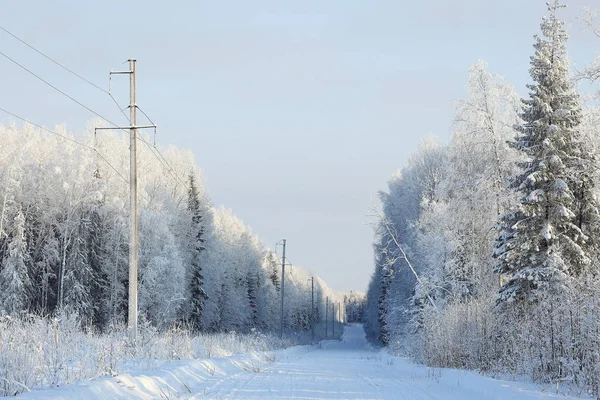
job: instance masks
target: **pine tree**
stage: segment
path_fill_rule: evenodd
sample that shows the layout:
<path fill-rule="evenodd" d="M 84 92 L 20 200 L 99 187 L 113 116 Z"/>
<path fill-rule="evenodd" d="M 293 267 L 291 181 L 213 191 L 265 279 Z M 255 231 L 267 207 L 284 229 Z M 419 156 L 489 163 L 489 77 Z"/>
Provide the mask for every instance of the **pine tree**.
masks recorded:
<path fill-rule="evenodd" d="M 548 4 L 551 17 L 543 19 L 541 26 L 542 36 L 535 36 L 535 53 L 531 58 L 530 74 L 534 83 L 528 86 L 531 96 L 523 102 L 522 119 L 524 123 L 516 127 L 518 135 L 514 146 L 527 155 L 529 161 L 522 164 L 523 172 L 513 178 L 512 184 L 521 196 L 519 206 L 501 218 L 500 231 L 494 255 L 498 260 L 494 271 L 507 277 L 508 281 L 501 287 L 499 301 L 517 300 L 534 302 L 547 293 L 557 290 L 567 282 L 569 276 L 576 276 L 590 266 L 590 260 L 586 252 L 587 237 L 582 230 L 583 223 L 578 226 L 576 209 L 579 202 L 589 198 L 591 186 L 582 173 L 585 169 L 585 157 L 578 129 L 581 119 L 579 97 L 568 77 L 568 63 L 565 45 L 567 38 L 562 22 L 556 18 L 557 9 L 561 7 L 557 0 Z M 582 219 L 589 220 L 595 211 L 588 209 Z M 585 185 L 581 193 L 583 181 Z"/>
<path fill-rule="evenodd" d="M 7 253 L 2 263 L 2 269 L 0 272 L 0 313 L 5 313 L 9 315 L 14 315 L 24 311 L 27 304 L 27 300 L 30 283 L 27 266 L 28 256 L 24 234 L 25 228 L 25 219 L 22 212 L 19 210 L 14 221 L 14 229 L 11 240 L 8 244 Z"/>
<path fill-rule="evenodd" d="M 189 178 L 188 203 L 188 209 L 192 215 L 192 228 L 196 234 L 194 240 L 194 245 L 191 263 L 191 279 L 190 284 L 190 321 L 194 330 L 200 330 L 204 303 L 208 298 L 204 288 L 204 277 L 202 273 L 202 268 L 200 255 L 205 249 L 203 245 L 204 241 L 203 234 L 204 234 L 203 219 L 198 189 L 196 184 L 194 175 L 190 173 Z"/>

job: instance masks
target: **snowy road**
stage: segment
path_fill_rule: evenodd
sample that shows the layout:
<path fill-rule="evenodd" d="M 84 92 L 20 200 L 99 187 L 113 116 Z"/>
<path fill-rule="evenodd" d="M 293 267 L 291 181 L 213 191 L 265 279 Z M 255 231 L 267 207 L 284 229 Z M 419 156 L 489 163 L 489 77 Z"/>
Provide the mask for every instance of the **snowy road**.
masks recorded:
<path fill-rule="evenodd" d="M 286 399 L 382 399 L 382 394 L 394 392 L 404 389 L 406 385 L 395 379 L 391 379 L 390 370 L 381 363 L 381 358 L 366 344 L 362 327 L 348 327 L 343 342 L 333 341 L 326 341 L 321 344 L 321 348 L 305 348 L 304 352 L 295 352 L 278 357 L 274 363 L 268 365 L 261 372 L 230 377 L 208 388 L 207 392 L 217 398 L 248 399 L 281 398 Z M 414 399 L 428 398 L 418 396 Z M 204 395 L 195 398 L 206 398 Z"/>
<path fill-rule="evenodd" d="M 326 399 L 365 399 L 434 400 L 508 400 L 513 399 L 526 400 L 533 399 L 566 398 L 561 395 L 542 393 L 533 385 L 505 382 L 483 377 L 475 373 L 455 370 L 434 371 L 375 350 L 366 342 L 362 326 L 348 326 L 342 341 L 329 341 L 321 343 L 321 348 L 304 348 L 283 354 L 258 372 L 245 372 L 230 376 L 206 388 L 202 393 L 191 397 L 193 399 L 301 399 L 309 400 Z"/>
<path fill-rule="evenodd" d="M 345 329 L 343 341 L 325 341 L 319 346 L 300 346 L 270 353 L 244 354 L 228 357 L 170 362 L 153 371 L 134 371 L 92 381 L 82 382 L 62 387 L 23 394 L 17 397 L 36 400 L 47 399 L 99 399 L 264 399 L 309 400 L 334 399 L 461 400 L 527 400 L 579 398 L 556 394 L 551 390 L 543 390 L 530 383 L 502 381 L 482 376 L 475 372 L 454 370 L 433 370 L 390 355 L 386 352 L 374 349 L 365 341 L 362 326 L 350 326 Z"/>
<path fill-rule="evenodd" d="M 322 342 L 321 348 L 313 348 L 303 353 L 296 352 L 281 357 L 258 373 L 246 373 L 227 378 L 209 388 L 205 393 L 215 398 L 224 399 L 262 399 L 269 398 L 292 399 L 412 399 L 416 400 L 437 398 L 430 395 L 426 387 L 419 385 L 408 376 L 400 380 L 391 365 L 386 365 L 381 356 L 366 343 L 362 327 L 347 327 L 343 342 L 333 341 Z M 193 398 L 202 399 L 207 398 L 204 394 Z"/>

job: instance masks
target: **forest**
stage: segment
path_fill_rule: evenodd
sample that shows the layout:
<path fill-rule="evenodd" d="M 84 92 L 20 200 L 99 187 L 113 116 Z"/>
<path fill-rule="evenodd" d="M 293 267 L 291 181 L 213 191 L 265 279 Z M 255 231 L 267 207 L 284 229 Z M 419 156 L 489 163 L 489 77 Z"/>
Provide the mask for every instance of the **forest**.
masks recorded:
<path fill-rule="evenodd" d="M 427 139 L 388 183 L 388 190 L 380 193 L 381 211 L 377 211 L 374 248 L 375 268 L 368 290 L 364 324 L 369 338 L 433 367 L 474 369 L 495 375 L 523 376 L 537 382 L 563 384 L 597 395 L 600 391 L 600 227 L 599 201 L 600 110 L 594 105 L 598 95 L 578 93 L 577 84 L 587 78 L 593 82 L 600 74 L 600 61 L 575 74 L 570 70 L 565 25 L 559 18 L 561 6 L 555 1 L 548 3 L 548 16 L 542 19 L 540 33 L 534 37 L 527 97 L 520 98 L 514 87 L 492 72 L 482 60 L 468 69 L 467 98 L 455 102 L 455 114 L 449 144 L 442 144 L 434 138 Z"/>
<path fill-rule="evenodd" d="M 0 309 L 2 315 L 17 318 L 29 315 L 52 316 L 63 313 L 74 314 L 85 325 L 103 333 L 125 324 L 127 313 L 129 183 L 119 171 L 127 171 L 129 162 L 128 137 L 118 132 L 106 131 L 95 135 L 92 121 L 83 141 L 60 127 L 50 130 L 28 124 L 1 126 L 2 150 L 0 154 Z M 279 329 L 280 311 L 281 260 L 273 250 L 268 249 L 252 231 L 228 209 L 214 207 L 204 189 L 200 171 L 196 166 L 191 152 L 172 147 L 163 149 L 164 161 L 157 157 L 153 146 L 147 145 L 138 149 L 140 204 L 139 249 L 139 308 L 141 321 L 162 330 L 178 325 L 196 332 L 271 332 Z M 291 331 L 307 331 L 316 322 L 324 318 L 326 297 L 330 304 L 343 302 L 343 294 L 335 293 L 319 278 L 315 276 L 315 312 L 311 313 L 310 274 L 303 269 L 293 266 L 286 268 L 284 329 Z"/>

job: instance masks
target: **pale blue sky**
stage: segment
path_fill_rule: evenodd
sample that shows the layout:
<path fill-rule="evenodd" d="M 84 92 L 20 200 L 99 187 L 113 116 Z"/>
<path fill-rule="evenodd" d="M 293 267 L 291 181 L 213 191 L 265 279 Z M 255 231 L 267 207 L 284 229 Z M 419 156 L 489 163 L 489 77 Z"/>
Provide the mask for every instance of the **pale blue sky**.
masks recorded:
<path fill-rule="evenodd" d="M 546 9 L 543 0 L 315 1 L 51 1 L 13 1 L 3 7 L 1 25 L 104 88 L 109 70 L 124 68 L 119 64 L 132 56 L 138 59 L 138 104 L 159 124 L 158 141 L 192 150 L 204 174 L 208 191 L 216 204 L 232 208 L 271 247 L 282 238 L 288 239 L 288 254 L 292 262 L 312 269 L 337 290 L 365 289 L 373 268 L 371 244 L 374 237 L 366 213 L 376 201 L 376 194 L 395 170 L 401 167 L 421 139 L 432 133 L 447 141 L 452 117 L 451 100 L 464 96 L 467 68 L 481 58 L 489 63 L 491 71 L 502 75 L 524 95 L 533 40 Z M 5 60 L 0 58 L 2 89 L 0 106 L 47 126 L 65 123 L 71 131 L 81 131 L 92 115 Z M 118 111 L 106 96 L 51 64 L 0 31 L 1 49 L 110 119 L 124 123 Z M 586 31 L 576 19 L 583 5 L 594 6 L 595 0 L 574 0 L 561 15 L 571 25 L 569 49 L 572 61 L 581 67 L 598 55 L 600 40 Z M 122 104 L 128 103 L 126 80 L 114 84 L 115 94 Z M 0 115 L 0 123 L 11 119 Z"/>

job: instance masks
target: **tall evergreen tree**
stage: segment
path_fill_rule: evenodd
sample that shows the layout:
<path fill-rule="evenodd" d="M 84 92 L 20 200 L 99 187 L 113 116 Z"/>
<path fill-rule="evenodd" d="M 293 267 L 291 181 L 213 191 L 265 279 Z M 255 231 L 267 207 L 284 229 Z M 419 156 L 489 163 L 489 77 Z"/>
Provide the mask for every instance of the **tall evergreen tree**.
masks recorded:
<path fill-rule="evenodd" d="M 528 99 L 523 100 L 522 125 L 517 126 L 518 135 L 514 146 L 527 155 L 528 161 L 522 164 L 523 172 L 514 177 L 512 184 L 521 196 L 519 206 L 501 218 L 500 234 L 496 244 L 495 256 L 498 260 L 494 271 L 508 278 L 506 284 L 501 287 L 499 301 L 521 300 L 534 302 L 546 293 L 558 289 L 567 282 L 569 276 L 578 275 L 591 264 L 586 250 L 588 237 L 582 230 L 583 223 L 578 225 L 576 210 L 579 202 L 590 198 L 591 184 L 585 179 L 585 154 L 578 129 L 581 119 L 580 99 L 568 76 L 568 62 L 565 45 L 568 38 L 561 21 L 557 20 L 556 13 L 561 6 L 556 0 L 548 4 L 550 16 L 543 19 L 541 26 L 542 36 L 535 36 L 535 52 L 531 59 L 530 75 L 535 83 L 528 85 L 531 94 Z M 594 205 L 584 213 L 589 217 L 594 214 Z"/>
<path fill-rule="evenodd" d="M 204 289 L 204 277 L 202 273 L 201 254 L 205 249 L 203 245 L 204 241 L 204 231 L 202 211 L 200 201 L 199 194 L 194 175 L 190 173 L 189 178 L 188 201 L 188 209 L 192 216 L 192 228 L 195 233 L 191 265 L 190 284 L 190 321 L 194 330 L 200 330 L 201 326 L 202 315 L 204 307 L 204 302 L 208 297 Z"/>

